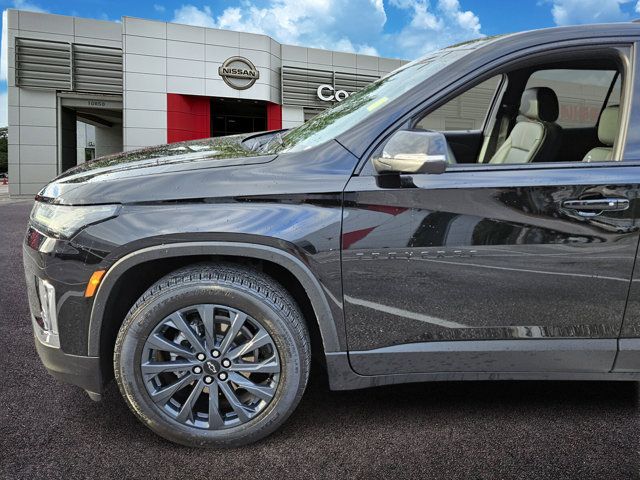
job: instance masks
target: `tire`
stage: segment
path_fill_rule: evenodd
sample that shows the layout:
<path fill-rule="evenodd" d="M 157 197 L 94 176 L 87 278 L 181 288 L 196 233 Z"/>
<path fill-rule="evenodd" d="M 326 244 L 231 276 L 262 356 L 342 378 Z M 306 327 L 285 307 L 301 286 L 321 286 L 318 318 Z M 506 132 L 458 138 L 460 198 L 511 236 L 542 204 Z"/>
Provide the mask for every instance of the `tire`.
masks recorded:
<path fill-rule="evenodd" d="M 237 447 L 260 440 L 280 427 L 296 408 L 304 392 L 309 375 L 311 352 L 309 335 L 300 310 L 288 292 L 270 276 L 247 267 L 233 264 L 219 263 L 194 265 L 170 273 L 148 289 L 129 311 L 118 333 L 114 353 L 115 378 L 121 393 L 129 407 L 142 422 L 157 434 L 173 442 L 192 447 Z M 183 384 L 163 403 L 176 384 Z M 173 370 L 156 373 L 156 369 L 168 366 Z"/>

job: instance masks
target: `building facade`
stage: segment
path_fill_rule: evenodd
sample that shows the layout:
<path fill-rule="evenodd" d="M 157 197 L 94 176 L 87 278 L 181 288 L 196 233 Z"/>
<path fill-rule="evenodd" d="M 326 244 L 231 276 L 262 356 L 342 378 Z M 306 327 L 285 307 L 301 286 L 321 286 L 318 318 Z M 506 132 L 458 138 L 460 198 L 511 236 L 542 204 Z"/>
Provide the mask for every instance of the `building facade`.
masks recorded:
<path fill-rule="evenodd" d="M 32 195 L 58 174 L 84 161 L 111 153 L 164 143 L 238 133 L 295 127 L 354 92 L 406 63 L 400 60 L 280 44 L 268 36 L 123 17 L 120 23 L 46 14 L 9 10 L 6 25 L 8 78 L 9 180 L 11 195 Z M 560 114 L 558 124 L 563 128 L 596 128 L 602 102 L 612 81 L 611 72 L 585 71 L 581 78 L 575 78 L 574 72 L 558 69 L 538 72 L 530 77 L 526 87 L 551 86 L 559 98 Z M 419 127 L 441 131 L 468 131 L 482 128 L 491 102 L 503 76 L 497 76 L 475 86 L 423 118 Z M 620 98 L 619 77 L 610 98 Z"/>
<path fill-rule="evenodd" d="M 91 157 L 158 144 L 229 134 L 295 127 L 314 115 L 405 63 L 400 60 L 280 44 L 268 36 L 123 17 L 121 23 L 47 14 L 9 10 L 7 22 L 8 59 L 9 178 L 11 195 L 33 195 L 47 182 L 62 172 Z"/>

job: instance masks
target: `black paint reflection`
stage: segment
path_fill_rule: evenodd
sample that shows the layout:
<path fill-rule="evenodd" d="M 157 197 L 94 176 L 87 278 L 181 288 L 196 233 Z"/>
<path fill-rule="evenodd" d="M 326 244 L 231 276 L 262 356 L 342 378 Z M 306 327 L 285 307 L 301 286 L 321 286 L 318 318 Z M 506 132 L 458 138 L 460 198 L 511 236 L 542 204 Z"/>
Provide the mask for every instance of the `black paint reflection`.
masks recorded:
<path fill-rule="evenodd" d="M 492 187 L 483 185 L 482 172 L 478 172 L 476 180 L 464 188 L 444 188 L 442 175 L 436 189 L 425 183 L 435 176 L 415 176 L 416 188 L 378 189 L 374 177 L 354 178 L 347 187 L 342 240 L 346 323 L 349 349 L 362 350 L 423 341 L 528 338 L 614 338 L 618 336 L 638 242 L 638 186 L 620 185 L 555 185 L 560 179 L 549 179 L 550 186 L 522 187 Z M 564 199 L 583 198 L 588 195 L 616 196 L 631 199 L 631 209 L 619 212 L 604 212 L 596 217 L 584 218 L 575 212 L 564 211 L 560 205 Z"/>

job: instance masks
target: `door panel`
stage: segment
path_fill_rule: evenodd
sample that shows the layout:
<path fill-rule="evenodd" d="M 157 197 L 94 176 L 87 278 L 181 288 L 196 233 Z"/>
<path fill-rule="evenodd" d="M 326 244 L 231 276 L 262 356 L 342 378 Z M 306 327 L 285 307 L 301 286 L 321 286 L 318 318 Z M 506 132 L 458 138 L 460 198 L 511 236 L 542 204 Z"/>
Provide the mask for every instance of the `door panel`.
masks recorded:
<path fill-rule="evenodd" d="M 403 188 L 380 188 L 375 176 L 353 177 L 346 188 L 343 227 L 343 269 L 346 323 L 349 351 L 387 349 L 389 362 L 355 362 L 354 368 L 361 374 L 399 373 L 391 358 L 402 358 L 392 347 L 420 342 L 532 339 L 609 339 L 618 337 L 638 242 L 638 169 L 618 165 L 604 168 L 486 169 L 471 172 L 449 171 L 441 175 L 417 175 L 406 180 Z M 623 211 L 606 211 L 592 217 L 561 206 L 566 199 L 629 198 L 630 208 Z M 450 359 L 445 355 L 438 360 L 428 349 L 415 348 L 412 371 L 450 370 Z M 523 362 L 515 361 L 496 370 L 522 369 Z M 523 348 L 522 356 L 531 355 Z"/>

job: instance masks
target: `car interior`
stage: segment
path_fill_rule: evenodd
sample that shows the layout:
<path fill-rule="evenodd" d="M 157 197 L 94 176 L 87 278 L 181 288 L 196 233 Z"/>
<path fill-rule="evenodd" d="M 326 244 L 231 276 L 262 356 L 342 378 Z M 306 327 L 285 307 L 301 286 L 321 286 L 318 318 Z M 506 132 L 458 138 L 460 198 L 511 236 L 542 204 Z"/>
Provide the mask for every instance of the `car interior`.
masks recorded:
<path fill-rule="evenodd" d="M 449 164 L 523 164 L 545 162 L 596 162 L 613 160 L 614 145 L 619 133 L 621 95 L 623 82 L 623 70 L 618 59 L 612 56 L 588 59 L 581 56 L 575 59 L 568 58 L 550 63 L 539 63 L 498 74 L 458 95 L 430 113 L 418 119 L 414 124 L 414 129 L 441 131 L 449 144 Z"/>

